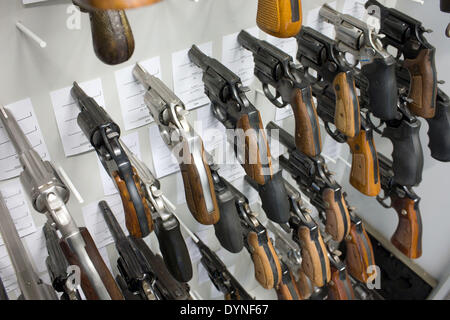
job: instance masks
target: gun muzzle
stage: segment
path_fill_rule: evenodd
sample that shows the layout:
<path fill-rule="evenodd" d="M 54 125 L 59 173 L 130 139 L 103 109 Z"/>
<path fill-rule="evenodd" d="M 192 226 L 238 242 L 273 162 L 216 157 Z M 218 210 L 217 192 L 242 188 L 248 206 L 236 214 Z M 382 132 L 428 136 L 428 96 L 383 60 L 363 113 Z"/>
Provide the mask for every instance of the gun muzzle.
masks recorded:
<path fill-rule="evenodd" d="M 195 45 L 193 45 L 190 50 L 189 49 L 188 55 L 191 61 L 203 70 L 206 71 L 206 70 L 208 66 L 208 62 L 211 58 L 205 54 Z"/>
<path fill-rule="evenodd" d="M 330 23 L 335 24 L 337 24 L 341 18 L 342 14 L 327 4 L 325 4 L 320 8 L 319 13 L 319 15 Z"/>
<path fill-rule="evenodd" d="M 238 41 L 242 46 L 248 50 L 252 51 L 253 53 L 257 53 L 260 46 L 260 44 L 258 44 L 262 41 L 254 37 L 246 31 L 242 30 L 239 34 L 238 37 Z"/>
<path fill-rule="evenodd" d="M 73 83 L 73 86 L 71 90 L 71 96 L 78 102 L 80 102 L 87 99 L 91 99 L 90 98 L 79 85 L 75 80 Z"/>
<path fill-rule="evenodd" d="M 19 157 L 27 151 L 32 149 L 31 145 L 15 119 L 9 110 L 0 105 L 0 118 L 11 141 Z"/>
<path fill-rule="evenodd" d="M 114 239 L 115 243 L 117 243 L 121 240 L 126 239 L 126 236 L 115 217 L 107 202 L 105 201 L 101 201 L 98 205 L 102 213 L 109 230 Z"/>
<path fill-rule="evenodd" d="M 138 63 L 136 63 L 133 69 L 133 76 L 144 86 L 146 90 L 150 89 L 149 79 L 151 75 L 145 69 L 145 68 Z"/>

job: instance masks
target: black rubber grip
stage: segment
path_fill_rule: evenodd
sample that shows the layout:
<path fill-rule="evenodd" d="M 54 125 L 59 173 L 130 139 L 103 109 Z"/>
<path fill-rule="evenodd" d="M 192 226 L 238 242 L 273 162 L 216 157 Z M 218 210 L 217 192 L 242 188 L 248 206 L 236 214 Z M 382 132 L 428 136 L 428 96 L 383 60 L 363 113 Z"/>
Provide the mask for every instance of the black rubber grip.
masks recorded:
<path fill-rule="evenodd" d="M 174 217 L 176 221 L 171 228 L 165 229 L 162 221 L 159 217 L 155 222 L 155 232 L 158 239 L 160 249 L 165 263 L 172 276 L 177 280 L 181 282 L 187 282 L 192 279 L 193 273 L 191 259 L 185 242 L 182 236 L 178 220 Z"/>
<path fill-rule="evenodd" d="M 367 92 L 370 104 L 370 110 L 375 117 L 384 120 L 392 120 L 396 118 L 397 112 L 397 108 L 398 94 L 395 68 L 396 64 L 394 57 L 390 57 L 385 59 L 376 59 L 370 64 L 363 65 L 362 72 L 369 82 L 368 92 Z"/>
<path fill-rule="evenodd" d="M 258 190 L 260 198 L 262 202 L 262 207 L 266 214 L 268 218 L 274 222 L 281 224 L 288 223 L 290 216 L 290 208 L 289 201 L 282 176 L 282 171 L 280 171 L 274 175 L 271 180 L 264 185 L 258 185 Z"/>
<path fill-rule="evenodd" d="M 419 184 L 422 180 L 422 175 L 424 163 L 424 159 L 422 147 L 419 134 L 421 125 L 420 121 L 416 119 L 412 122 L 406 121 L 401 121 L 400 125 L 396 127 L 392 126 L 388 126 L 384 129 L 383 136 L 387 137 L 393 142 L 393 153 L 392 153 L 394 177 L 395 182 L 403 186 L 414 186 Z"/>
<path fill-rule="evenodd" d="M 220 215 L 220 219 L 214 226 L 216 236 L 222 247 L 232 253 L 237 253 L 241 251 L 244 245 L 243 232 L 236 206 L 235 198 L 230 191 L 226 190 L 223 194 L 216 194 Z"/>
<path fill-rule="evenodd" d="M 438 97 L 436 108 L 436 112 L 435 117 L 431 119 L 427 119 L 429 126 L 428 137 L 429 135 L 429 148 L 431 152 L 431 156 L 435 159 L 444 162 L 450 162 L 450 109 L 448 97 L 442 95 L 447 99 L 440 99 L 442 92 Z"/>

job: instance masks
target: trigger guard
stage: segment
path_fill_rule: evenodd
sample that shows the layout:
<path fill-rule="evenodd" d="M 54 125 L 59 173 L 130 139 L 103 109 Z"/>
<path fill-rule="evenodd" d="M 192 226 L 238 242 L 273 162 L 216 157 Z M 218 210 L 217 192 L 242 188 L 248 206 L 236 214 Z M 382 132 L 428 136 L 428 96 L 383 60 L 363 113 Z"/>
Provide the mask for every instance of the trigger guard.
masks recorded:
<path fill-rule="evenodd" d="M 223 123 L 227 121 L 228 117 L 225 111 L 224 113 L 216 104 L 212 103 L 211 105 L 214 116 L 221 122 Z"/>
<path fill-rule="evenodd" d="M 269 100 L 272 103 L 278 108 L 283 108 L 288 105 L 286 104 L 288 103 L 280 103 L 278 100 L 281 96 L 277 89 L 276 92 L 276 96 L 275 96 L 270 92 L 268 84 L 264 83 L 263 86 L 263 91 L 265 95 Z"/>
<path fill-rule="evenodd" d="M 345 143 L 346 141 L 346 140 L 345 136 L 336 130 L 334 131 L 329 127 L 329 123 L 325 121 L 324 126 L 328 134 L 336 141 L 340 143 Z"/>
<path fill-rule="evenodd" d="M 390 209 L 388 208 L 392 208 L 392 203 L 388 205 L 386 201 L 387 198 L 388 200 L 388 195 L 387 197 L 384 193 L 383 197 L 379 195 L 377 195 L 376 199 L 380 204 L 381 205 L 385 208 Z"/>

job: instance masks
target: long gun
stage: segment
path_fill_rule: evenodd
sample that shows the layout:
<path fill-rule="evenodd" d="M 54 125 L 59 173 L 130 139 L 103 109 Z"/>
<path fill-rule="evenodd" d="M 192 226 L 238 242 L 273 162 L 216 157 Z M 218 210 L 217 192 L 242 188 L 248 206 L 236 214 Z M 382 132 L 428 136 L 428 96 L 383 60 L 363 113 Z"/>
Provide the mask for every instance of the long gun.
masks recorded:
<path fill-rule="evenodd" d="M 76 264 L 80 266 L 82 273 L 82 287 L 85 294 L 84 286 L 89 286 L 97 299 L 123 299 L 121 295 L 94 242 L 87 229 L 78 227 L 69 212 L 65 204 L 68 202 L 70 194 L 68 187 L 63 182 L 50 162 L 42 160 L 36 151 L 34 151 L 25 135 L 12 115 L 10 111 L 0 106 L 0 118 L 18 155 L 23 170 L 20 176 L 20 180 L 36 211 L 46 215 L 49 222 L 53 224 L 61 232 L 62 238 L 60 244 L 70 264 Z M 70 254 L 72 254 L 72 260 L 78 263 L 71 263 Z"/>
<path fill-rule="evenodd" d="M 368 0 L 365 5 L 368 10 L 369 14 L 376 15 L 380 20 L 380 33 L 384 35 L 382 42 L 385 47 L 392 46 L 396 48 L 398 53 L 396 58 L 404 57 L 401 62 L 402 66 L 408 70 L 411 78 L 411 83 L 408 97 L 410 101 L 407 105 L 410 110 L 414 115 L 429 119 L 434 117 L 436 112 L 437 76 L 435 61 L 436 48 L 431 45 L 424 36 L 424 33 L 433 31 L 424 28 L 421 22 L 393 8 L 388 8 L 384 6 L 376 0 Z"/>
<path fill-rule="evenodd" d="M 366 23 L 351 16 L 346 14 L 342 14 L 325 4 L 320 8 L 319 15 L 328 22 L 334 25 L 336 32 L 336 47 L 339 53 L 338 57 L 341 61 L 346 62 L 345 57 L 346 53 L 352 54 L 356 61 L 361 63 L 361 68 L 360 72 L 368 84 L 367 90 L 370 103 L 369 104 L 370 110 L 374 116 L 383 120 L 394 120 L 397 116 L 397 104 L 398 96 L 395 69 L 396 62 L 393 56 L 384 49 L 379 37 L 375 31 L 369 28 Z"/>
<path fill-rule="evenodd" d="M 206 94 L 211 101 L 216 118 L 224 124 L 226 128 L 234 131 L 235 135 L 232 137 L 228 136 L 235 148 L 235 155 L 245 169 L 247 175 L 258 184 L 258 191 L 261 198 L 263 207 L 269 219 L 278 223 L 286 223 L 289 218 L 289 209 L 286 195 L 280 172 L 274 175 L 268 142 L 264 132 L 260 113 L 250 102 L 245 94 L 247 89 L 243 87 L 240 78 L 218 61 L 205 55 L 195 44 L 188 53 L 192 62 L 203 70 L 203 80 Z"/>
<path fill-rule="evenodd" d="M 331 129 L 330 125 L 336 121 L 336 116 L 333 102 L 335 98 L 334 94 L 329 87 L 320 87 L 317 83 L 313 87 L 313 93 L 317 100 L 317 113 L 324 123 L 325 128 L 329 135 L 335 140 L 340 143 L 347 143 L 350 149 L 352 156 L 352 163 L 350 175 L 350 184 L 360 192 L 368 196 L 375 196 L 379 194 L 381 189 L 378 158 L 373 136 L 373 129 L 362 116 L 361 118 L 359 134 L 354 137 L 349 137 L 337 130 Z"/>
<path fill-rule="evenodd" d="M 281 167 L 287 171 L 296 181 L 300 189 L 309 199 L 312 205 L 317 209 L 319 213 L 325 213 L 326 217 L 326 223 L 325 224 L 327 233 L 331 235 L 335 241 L 340 242 L 348 235 L 350 228 L 350 218 L 348 210 L 343 197 L 342 187 L 334 180 L 333 176 L 328 170 L 326 166 L 325 161 L 320 155 L 316 157 L 309 157 L 298 151 L 295 145 L 294 138 L 287 132 L 273 122 L 270 122 L 266 127 L 271 135 L 273 130 L 278 130 L 278 136 L 279 142 L 287 148 L 289 155 L 289 159 L 281 155 L 279 159 Z"/>
<path fill-rule="evenodd" d="M 380 204 L 387 208 L 394 208 L 399 218 L 399 223 L 391 239 L 391 243 L 405 255 L 411 259 L 415 259 L 420 257 L 422 253 L 422 221 L 419 206 L 420 199 L 415 193 L 410 186 L 401 185 L 396 182 L 395 174 L 392 170 L 392 161 L 379 153 L 378 156 L 380 163 L 381 183 L 384 193 L 384 197 L 377 197 Z M 388 198 L 392 199 L 389 205 L 384 201 Z"/>
<path fill-rule="evenodd" d="M 302 26 L 302 7 L 301 0 L 258 0 L 258 4 L 257 17 L 256 21 L 259 28 L 270 35 L 280 38 L 287 38 L 295 36 L 300 30 Z"/>
<path fill-rule="evenodd" d="M 309 82 L 305 80 L 298 66 L 295 65 L 292 57 L 268 42 L 260 40 L 254 37 L 244 30 L 238 35 L 238 42 L 245 48 L 253 53 L 255 64 L 254 74 L 262 82 L 264 94 L 277 108 L 282 108 L 290 104 L 293 110 L 295 118 L 295 140 L 297 148 L 309 156 L 315 156 L 320 154 L 322 146 L 319 122 L 312 97 L 311 88 Z M 270 87 L 275 88 L 276 94 L 272 94 Z M 281 98 L 282 103 L 278 102 L 279 98 Z"/>
<path fill-rule="evenodd" d="M 433 118 L 426 119 L 429 126 L 428 136 L 429 138 L 429 142 L 428 146 L 431 152 L 431 156 L 437 160 L 444 162 L 450 162 L 450 99 L 447 94 L 443 92 L 440 88 L 437 88 L 436 112 Z M 400 86 L 408 90 L 411 84 L 411 79 L 407 69 L 399 67 L 397 70 L 397 81 Z"/>
<path fill-rule="evenodd" d="M 106 64 L 111 65 L 116 65 L 127 61 L 132 55 L 134 51 L 135 45 L 133 34 L 125 12 L 122 10 L 102 10 L 94 8 L 83 0 L 73 0 L 73 3 L 79 7 L 81 11 L 89 14 L 94 52 L 99 59 Z"/>
<path fill-rule="evenodd" d="M 31 258 L 29 257 L 17 231 L 9 211 L 3 198 L 0 193 L 0 231 L 17 277 L 18 285 L 24 299 L 27 300 L 58 300 L 56 293 L 50 285 L 46 284 L 39 278 L 38 273 L 34 270 Z"/>
<path fill-rule="evenodd" d="M 190 211 L 194 217 L 199 223 L 207 225 L 216 224 L 219 220 L 220 216 L 210 169 L 206 157 L 202 139 L 195 132 L 186 117 L 188 113 L 182 101 L 159 79 L 148 73 L 144 68 L 137 64 L 133 70 L 133 75 L 144 87 L 146 91 L 144 100 L 152 116 L 157 122 L 162 138 L 167 145 L 173 152 L 182 150 L 182 156 L 180 159 L 180 153 L 175 154 L 178 158 L 185 188 L 186 199 Z"/>
<path fill-rule="evenodd" d="M 254 299 L 231 274 L 221 259 L 198 237 L 193 233 L 181 222 L 181 223 L 198 248 L 201 255 L 200 261 L 206 270 L 211 281 L 218 290 L 224 294 L 226 300 L 254 300 Z"/>
<path fill-rule="evenodd" d="M 62 300 L 81 300 L 81 297 L 77 289 L 77 284 L 73 282 L 73 272 L 69 274 L 69 264 L 59 244 L 59 238 L 56 229 L 47 222 L 43 227 L 43 231 L 46 241 L 48 256 L 45 261 L 53 288 L 58 292 L 62 293 Z"/>
<path fill-rule="evenodd" d="M 0 301 L 10 300 L 8 296 L 2 280 L 0 277 Z"/>
<path fill-rule="evenodd" d="M 360 113 L 359 100 L 356 91 L 354 76 L 352 69 L 339 61 L 339 55 L 336 42 L 317 31 L 309 27 L 304 27 L 296 37 L 298 46 L 297 59 L 301 64 L 303 68 L 304 76 L 313 84 L 328 88 L 334 92 L 334 110 L 333 108 L 334 119 L 333 123 L 338 131 L 350 138 L 354 138 L 359 135 L 360 129 Z M 316 76 L 311 75 L 315 70 Z"/>
<path fill-rule="evenodd" d="M 146 237 L 153 229 L 153 223 L 150 210 L 143 196 L 139 183 L 139 178 L 136 173 L 119 140 L 120 136 L 120 128 L 111 118 L 103 108 L 101 108 L 93 98 L 86 95 L 86 94 L 75 81 L 70 92 L 81 112 L 77 115 L 77 123 L 97 153 L 100 160 L 106 171 L 110 176 L 119 191 L 123 204 L 125 215 L 125 219 L 127 228 L 131 234 L 137 237 Z"/>
<path fill-rule="evenodd" d="M 188 282 L 192 277 L 192 265 L 187 247 L 181 233 L 179 221 L 175 214 L 175 207 L 164 195 L 160 189 L 160 182 L 154 176 L 146 164 L 130 151 L 124 143 L 121 144 L 123 148 L 137 174 L 141 189 L 151 211 L 151 215 L 153 222 L 160 249 L 167 267 L 175 279 L 182 282 Z"/>
<path fill-rule="evenodd" d="M 261 223 L 257 218 L 255 214 L 250 207 L 248 199 L 230 183 L 224 179 L 224 180 L 235 195 L 236 200 L 235 204 L 238 212 L 243 231 L 244 245 L 251 256 L 255 270 L 255 277 L 258 282 L 263 288 L 268 289 L 277 288 L 282 279 L 282 273 L 280 261 L 275 251 L 271 240 L 268 235 L 267 229 Z"/>

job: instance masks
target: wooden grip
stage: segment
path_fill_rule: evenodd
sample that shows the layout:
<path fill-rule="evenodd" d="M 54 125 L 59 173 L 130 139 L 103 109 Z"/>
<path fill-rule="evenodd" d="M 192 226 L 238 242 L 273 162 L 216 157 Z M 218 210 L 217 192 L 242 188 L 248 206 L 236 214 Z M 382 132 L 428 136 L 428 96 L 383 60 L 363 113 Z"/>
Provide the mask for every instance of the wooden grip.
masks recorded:
<path fill-rule="evenodd" d="M 296 283 L 292 274 L 289 270 L 288 275 L 286 281 L 281 281 L 276 290 L 277 292 L 278 300 L 301 300 L 301 295 L 297 287 Z"/>
<path fill-rule="evenodd" d="M 276 288 L 281 281 L 282 274 L 280 262 L 276 254 L 271 241 L 266 234 L 267 241 L 263 243 L 259 243 L 258 236 L 255 232 L 250 232 L 247 239 L 248 243 L 251 248 L 251 252 L 252 258 L 254 264 L 255 272 L 255 277 L 258 282 L 266 289 L 271 289 Z"/>
<path fill-rule="evenodd" d="M 269 145 L 265 134 L 260 114 L 258 113 L 259 122 L 256 128 L 252 127 L 248 114 L 243 115 L 237 122 L 237 128 L 242 130 L 245 135 L 245 149 L 244 162 L 243 166 L 248 176 L 253 180 L 260 185 L 264 185 L 266 181 L 266 176 L 271 178 L 273 174 L 272 163 Z M 261 139 L 260 141 L 258 138 L 258 134 Z M 259 143 L 264 144 L 262 147 Z M 266 152 L 263 152 L 265 148 Z"/>
<path fill-rule="evenodd" d="M 99 9 L 106 10 L 104 9 L 120 10 L 140 7 L 156 3 L 162 0 L 73 0 L 74 3 L 84 8 L 95 9 Z"/>
<path fill-rule="evenodd" d="M 348 271 L 352 277 L 365 284 L 373 274 L 368 274 L 368 267 L 375 264 L 373 249 L 371 242 L 363 226 L 361 224 L 359 228 L 354 224 L 352 224 L 349 235 L 345 238 L 346 248 L 346 256 L 345 260 Z"/>
<path fill-rule="evenodd" d="M 293 91 L 291 106 L 293 110 L 295 119 L 295 139 L 296 147 L 303 153 L 311 157 L 315 157 L 321 153 L 322 145 L 319 122 L 317 113 L 314 102 L 312 98 L 311 89 L 309 88 L 297 89 Z"/>
<path fill-rule="evenodd" d="M 434 118 L 436 110 L 437 82 L 436 70 L 434 58 L 435 54 L 435 49 L 422 49 L 416 59 L 405 59 L 404 63 L 404 67 L 408 69 L 410 73 L 411 79 L 409 98 L 413 100 L 413 102 L 408 104 L 409 110 L 416 115 L 427 119 Z"/>
<path fill-rule="evenodd" d="M 405 198 L 392 197 L 392 206 L 397 212 L 399 219 L 399 223 L 391 239 L 392 244 L 409 258 L 414 259 L 419 258 L 422 254 L 422 224 L 420 212 L 418 207 L 418 203 L 411 199 Z"/>
<path fill-rule="evenodd" d="M 144 236 L 141 230 L 136 210 L 133 203 L 129 193 L 125 182 L 120 177 L 117 171 L 113 172 L 113 177 L 118 188 L 120 196 L 122 201 L 125 214 L 125 220 L 127 229 L 131 235 L 137 238 L 141 238 Z M 138 191 L 141 198 L 142 203 L 144 207 L 145 214 L 147 221 L 149 230 L 151 233 L 154 227 L 150 209 L 149 208 L 140 184 L 139 178 L 136 171 L 133 166 L 133 179 Z"/>
<path fill-rule="evenodd" d="M 287 38 L 295 36 L 300 31 L 302 23 L 302 9 L 300 0 L 258 0 L 257 23 L 258 27 L 265 32 L 273 36 L 280 38 Z"/>
<path fill-rule="evenodd" d="M 304 272 L 314 284 L 315 286 L 320 287 L 324 286 L 330 279 L 330 263 L 326 252 L 327 252 L 321 235 L 319 230 L 317 239 L 312 239 L 310 231 L 306 226 L 300 226 L 298 230 L 298 236 L 300 240 L 302 260 L 302 268 Z"/>
<path fill-rule="evenodd" d="M 371 129 L 368 131 L 361 129 L 359 133 L 356 137 L 347 139 L 347 142 L 350 148 L 352 155 L 352 165 L 350 177 L 350 184 L 362 193 L 368 196 L 375 196 L 379 194 L 381 190 L 380 176 L 379 171 L 379 164 L 375 146 Z"/>
<path fill-rule="evenodd" d="M 314 286 L 310 279 L 306 276 L 302 269 L 299 269 L 298 274 L 298 280 L 296 283 L 297 288 L 300 295 L 300 300 L 304 300 L 309 299 L 312 294 L 314 290 Z"/>
<path fill-rule="evenodd" d="M 333 82 L 333 86 L 336 98 L 335 123 L 336 128 L 347 137 L 352 138 L 358 135 L 361 125 L 359 101 L 356 93 L 356 89 L 354 79 L 349 73 L 341 72 L 335 78 Z"/>
<path fill-rule="evenodd" d="M 89 232 L 86 228 L 82 227 L 79 229 L 86 244 L 86 250 L 88 255 L 96 269 L 112 300 L 125 300 L 119 288 L 112 275 L 100 254 Z M 100 300 L 96 293 L 85 272 L 79 262 L 78 258 L 71 250 L 68 244 L 62 238 L 60 241 L 60 245 L 70 265 L 76 265 L 80 267 L 81 273 L 81 285 L 83 292 L 88 300 Z"/>
<path fill-rule="evenodd" d="M 125 62 L 131 57 L 134 51 L 134 39 L 132 31 L 125 13 L 124 11 L 110 10 L 90 10 L 89 13 L 91 23 L 91 27 L 94 51 L 99 59 L 106 64 L 115 65 Z"/>
<path fill-rule="evenodd" d="M 200 223 L 206 225 L 211 225 L 215 224 L 219 221 L 220 215 L 210 168 L 206 161 L 204 148 L 202 142 L 201 147 L 201 159 L 202 163 L 196 163 L 194 158 L 191 153 L 190 164 L 182 163 L 180 165 L 185 191 L 185 194 L 188 207 L 194 218 Z M 213 207 L 213 211 L 208 211 L 206 200 L 206 196 L 202 187 L 200 175 L 197 168 L 204 168 L 208 179 L 208 186 Z"/>
<path fill-rule="evenodd" d="M 329 188 L 324 190 L 323 195 L 323 199 L 326 205 L 326 232 L 332 236 L 333 240 L 340 242 L 348 235 L 350 228 L 351 222 L 349 212 L 341 192 L 337 192 Z"/>
<path fill-rule="evenodd" d="M 355 300 L 355 296 L 347 271 L 344 271 L 342 275 L 338 270 L 332 267 L 331 275 L 331 279 L 328 285 L 328 298 L 331 300 Z"/>

